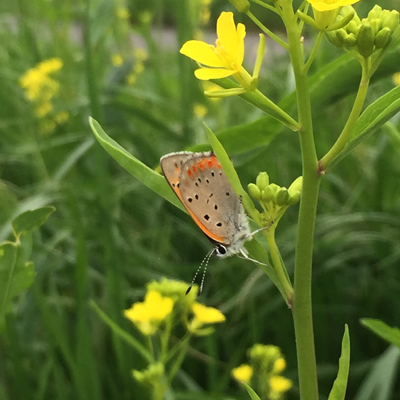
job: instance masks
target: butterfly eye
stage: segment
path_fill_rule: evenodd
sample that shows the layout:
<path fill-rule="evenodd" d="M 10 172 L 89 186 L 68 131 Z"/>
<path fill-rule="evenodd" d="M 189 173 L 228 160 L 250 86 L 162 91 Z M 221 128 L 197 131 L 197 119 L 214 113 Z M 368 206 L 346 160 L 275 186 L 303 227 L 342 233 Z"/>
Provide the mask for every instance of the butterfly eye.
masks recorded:
<path fill-rule="evenodd" d="M 227 252 L 227 250 L 225 246 L 221 244 L 218 244 L 215 249 L 215 254 L 217 258 L 221 258 L 225 256 Z"/>

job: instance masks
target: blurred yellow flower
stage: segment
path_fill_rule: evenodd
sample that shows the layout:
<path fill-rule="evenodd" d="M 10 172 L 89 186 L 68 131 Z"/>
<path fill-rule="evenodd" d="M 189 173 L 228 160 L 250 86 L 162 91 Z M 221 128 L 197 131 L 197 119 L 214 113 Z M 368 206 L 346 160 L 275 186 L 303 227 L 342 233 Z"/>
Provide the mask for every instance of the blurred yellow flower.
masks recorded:
<path fill-rule="evenodd" d="M 156 291 L 151 290 L 146 294 L 144 302 L 134 303 L 130 309 L 124 311 L 124 315 L 133 322 L 144 335 L 151 335 L 155 333 L 161 323 L 172 311 L 174 303 L 172 299 L 168 297 L 162 297 L 160 293 Z"/>
<path fill-rule="evenodd" d="M 313 9 L 318 11 L 320 12 L 333 10 L 344 6 L 351 5 L 361 0 L 308 0 L 308 2 L 312 5 Z"/>
<path fill-rule="evenodd" d="M 212 307 L 208 307 L 196 302 L 192 306 L 192 310 L 195 316 L 195 319 L 200 322 L 204 324 L 217 323 L 223 322 L 227 319 L 226 318 L 218 309 Z"/>
<path fill-rule="evenodd" d="M 54 118 L 55 122 L 60 125 L 65 123 L 69 118 L 69 113 L 67 111 L 63 111 L 58 113 L 54 116 Z"/>
<path fill-rule="evenodd" d="M 232 12 L 222 12 L 217 21 L 217 34 L 216 47 L 201 41 L 191 40 L 185 43 L 180 50 L 181 53 L 206 66 L 200 68 L 195 71 L 195 75 L 198 79 L 203 80 L 216 79 L 231 76 L 235 74 L 240 74 L 244 71 L 242 66 L 244 55 L 244 38 L 246 34 L 244 25 L 240 23 L 236 27 L 234 21 Z"/>
<path fill-rule="evenodd" d="M 130 13 L 128 9 L 124 7 L 118 7 L 116 10 L 116 14 L 119 19 L 126 20 L 130 18 Z"/>
<path fill-rule="evenodd" d="M 118 67 L 120 67 L 123 63 L 123 59 L 121 55 L 119 54 L 116 54 L 112 55 L 112 62 L 113 66 Z"/>
<path fill-rule="evenodd" d="M 286 366 L 286 362 L 284 358 L 280 357 L 282 358 L 278 358 L 274 363 L 273 368 L 273 372 L 278 374 L 285 370 Z"/>
<path fill-rule="evenodd" d="M 57 72 L 59 70 L 63 67 L 63 63 L 61 59 L 59 58 L 53 58 L 51 59 L 45 60 L 38 64 L 37 67 L 43 74 L 48 74 L 53 72 Z"/>
<path fill-rule="evenodd" d="M 400 72 L 395 73 L 392 77 L 393 83 L 397 86 L 399 86 L 400 84 Z"/>
<path fill-rule="evenodd" d="M 270 379 L 270 386 L 272 391 L 278 394 L 279 393 L 283 393 L 287 391 L 291 388 L 293 384 L 292 381 L 282 376 L 272 376 Z"/>
<path fill-rule="evenodd" d="M 202 328 L 204 324 L 211 324 L 224 322 L 226 319 L 224 315 L 218 310 L 212 307 L 207 307 L 199 303 L 195 302 L 191 307 L 193 314 L 194 312 L 194 317 L 188 326 L 189 331 L 196 334 L 208 334 L 212 332 L 212 329 L 206 329 L 201 332 L 199 328 Z"/>
<path fill-rule="evenodd" d="M 239 382 L 243 382 L 249 384 L 252 376 L 253 374 L 253 369 L 250 365 L 246 364 L 243 364 L 238 367 L 233 369 L 232 369 L 231 373 L 233 378 Z"/>
<path fill-rule="evenodd" d="M 208 111 L 206 107 L 204 105 L 200 104 L 195 104 L 193 108 L 194 112 L 194 113 L 197 117 L 202 118 L 206 115 Z"/>

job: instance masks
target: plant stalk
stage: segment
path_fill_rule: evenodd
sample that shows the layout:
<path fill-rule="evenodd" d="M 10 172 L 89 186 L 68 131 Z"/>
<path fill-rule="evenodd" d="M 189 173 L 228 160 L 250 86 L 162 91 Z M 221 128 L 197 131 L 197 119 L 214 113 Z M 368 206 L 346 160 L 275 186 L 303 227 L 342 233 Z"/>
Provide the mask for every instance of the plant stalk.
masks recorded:
<path fill-rule="evenodd" d="M 299 133 L 302 157 L 303 175 L 303 185 L 300 205 L 296 251 L 294 286 L 294 293 L 292 309 L 296 339 L 300 395 L 300 400 L 318 400 L 318 388 L 312 316 L 312 305 L 311 288 L 313 244 L 320 177 L 318 173 L 318 164 L 313 133 L 310 99 L 307 75 L 305 71 L 300 34 L 296 18 L 293 11 L 292 1 L 286 0 L 281 2 L 283 19 L 287 30 L 290 56 L 292 62 L 296 85 L 299 121 L 302 128 Z"/>

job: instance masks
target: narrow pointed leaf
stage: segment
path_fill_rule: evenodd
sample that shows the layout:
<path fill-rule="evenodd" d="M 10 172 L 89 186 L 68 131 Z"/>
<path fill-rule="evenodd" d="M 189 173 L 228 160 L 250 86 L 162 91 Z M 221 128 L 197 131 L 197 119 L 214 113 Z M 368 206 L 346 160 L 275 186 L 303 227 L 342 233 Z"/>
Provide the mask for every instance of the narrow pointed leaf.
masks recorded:
<path fill-rule="evenodd" d="M 251 399 L 252 400 L 261 400 L 260 398 L 252 388 L 247 384 L 243 382 L 242 383 L 246 389 Z"/>
<path fill-rule="evenodd" d="M 92 130 L 96 138 L 103 148 L 125 169 L 132 175 L 146 186 L 170 202 L 177 207 L 186 212 L 183 205 L 180 202 L 167 183 L 164 177 L 147 166 L 128 152 L 121 146 L 107 135 L 97 121 L 90 117 L 89 122 Z"/>
<path fill-rule="evenodd" d="M 400 111 L 400 85 L 381 97 L 365 109 L 354 127 L 354 133 L 351 139 L 348 143 L 345 148 L 333 162 L 329 166 L 330 170 L 334 166 L 347 155 L 361 142 L 369 137 L 378 130 L 390 119 Z"/>
<path fill-rule="evenodd" d="M 101 310 L 93 300 L 90 300 L 89 305 L 94 310 L 104 323 L 105 323 L 112 329 L 113 333 L 117 335 L 131 346 L 141 354 L 148 362 L 152 362 L 153 360 L 149 352 L 148 352 L 143 344 L 127 332 L 120 327 L 106 314 Z"/>
<path fill-rule="evenodd" d="M 344 335 L 342 341 L 342 345 L 341 356 L 339 360 L 339 367 L 338 374 L 328 398 L 328 400 L 344 400 L 345 398 L 346 391 L 349 372 L 350 362 L 350 344 L 349 331 L 346 323 Z"/>
<path fill-rule="evenodd" d="M 400 349 L 400 329 L 396 327 L 391 327 L 386 324 L 382 321 L 375 319 L 370 319 L 364 318 L 366 319 L 361 319 L 361 324 L 369 329 L 377 335 L 383 339 L 396 346 Z"/>

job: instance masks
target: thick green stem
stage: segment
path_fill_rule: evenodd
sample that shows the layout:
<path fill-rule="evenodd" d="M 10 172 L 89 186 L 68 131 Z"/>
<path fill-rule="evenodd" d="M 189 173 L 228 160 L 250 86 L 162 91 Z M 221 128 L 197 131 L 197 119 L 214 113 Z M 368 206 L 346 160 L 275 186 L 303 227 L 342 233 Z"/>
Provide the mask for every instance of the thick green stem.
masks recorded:
<path fill-rule="evenodd" d="M 301 39 L 292 6 L 292 1 L 288 0 L 281 1 L 282 13 L 288 36 L 289 48 L 296 84 L 299 121 L 302 128 L 299 133 L 301 147 L 303 170 L 303 181 L 302 196 L 300 206 L 296 253 L 293 305 L 292 309 L 296 339 L 300 395 L 300 400 L 318 400 L 318 388 L 313 329 L 311 287 L 313 244 L 319 186 L 318 163 L 313 134 L 309 91 L 307 77 L 304 67 Z"/>
<path fill-rule="evenodd" d="M 362 76 L 361 80 L 355 101 L 351 112 L 344 128 L 340 135 L 335 143 L 325 156 L 320 160 L 319 166 L 320 172 L 323 172 L 327 167 L 340 153 L 344 148 L 351 137 L 354 127 L 361 113 L 362 108 L 364 104 L 369 84 L 369 70 L 370 70 L 368 61 L 364 59 L 364 63 L 362 65 Z"/>

